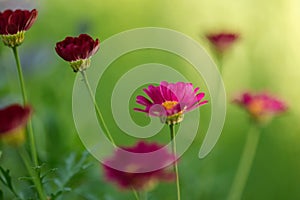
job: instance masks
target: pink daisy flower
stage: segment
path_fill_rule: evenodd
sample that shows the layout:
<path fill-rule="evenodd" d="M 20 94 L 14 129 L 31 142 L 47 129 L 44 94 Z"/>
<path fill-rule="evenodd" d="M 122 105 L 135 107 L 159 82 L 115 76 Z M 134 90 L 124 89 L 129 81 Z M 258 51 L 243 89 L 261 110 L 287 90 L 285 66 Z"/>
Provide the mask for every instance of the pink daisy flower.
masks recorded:
<path fill-rule="evenodd" d="M 244 92 L 236 97 L 233 101 L 235 103 L 239 105 L 243 108 L 247 110 L 247 111 L 255 120 L 260 121 L 264 121 L 275 115 L 281 114 L 287 110 L 287 106 L 286 103 L 276 97 L 274 97 L 265 92 L 255 93 L 248 92 Z"/>
<path fill-rule="evenodd" d="M 136 101 L 139 104 L 145 106 L 145 109 L 138 108 L 134 108 L 134 110 L 147 113 L 148 115 L 160 117 L 163 123 L 171 124 L 175 124 L 181 122 L 185 113 L 197 108 L 202 105 L 206 104 L 208 101 L 206 100 L 202 101 L 205 95 L 206 94 L 202 92 L 198 93 L 199 88 L 194 88 L 192 83 L 176 82 L 178 83 L 169 83 L 163 80 L 159 86 L 155 86 L 151 85 L 142 90 L 149 96 L 149 99 L 143 96 L 137 96 Z"/>
<path fill-rule="evenodd" d="M 159 182 L 164 181 L 173 181 L 175 177 L 174 171 L 165 167 L 166 163 L 171 163 L 175 161 L 175 156 L 167 151 L 163 146 L 156 143 L 147 143 L 140 140 L 135 146 L 131 147 L 124 147 L 121 149 L 117 149 L 113 156 L 109 158 L 104 161 L 103 166 L 104 174 L 106 181 L 114 183 L 121 189 L 126 190 L 131 190 L 132 188 L 139 191 L 148 191 L 154 188 Z M 159 155 L 155 156 L 150 159 L 146 156 L 137 156 L 133 154 L 124 153 L 124 150 L 130 152 L 140 154 L 154 152 L 160 149 Z M 119 169 L 115 169 L 111 166 L 117 166 Z M 151 168 L 155 168 L 155 170 L 150 171 Z M 140 172 L 145 171 L 147 172 Z"/>

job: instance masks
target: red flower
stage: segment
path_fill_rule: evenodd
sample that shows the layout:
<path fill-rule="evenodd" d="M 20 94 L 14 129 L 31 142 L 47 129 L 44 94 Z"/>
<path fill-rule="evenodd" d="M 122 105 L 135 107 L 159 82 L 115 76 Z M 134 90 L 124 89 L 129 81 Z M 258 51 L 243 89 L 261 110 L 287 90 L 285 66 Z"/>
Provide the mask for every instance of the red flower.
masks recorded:
<path fill-rule="evenodd" d="M 161 181 L 170 181 L 174 180 L 175 176 L 174 172 L 164 167 L 166 163 L 171 163 L 175 161 L 175 156 L 164 149 L 161 148 L 164 147 L 156 143 L 148 143 L 141 141 L 134 146 L 130 147 L 122 148 L 123 150 L 117 149 L 114 155 L 110 158 L 104 161 L 103 167 L 104 171 L 104 176 L 108 182 L 116 183 L 121 189 L 127 189 L 129 190 L 133 188 L 137 190 L 149 190 L 153 188 Z M 139 154 L 154 152 L 160 149 L 159 155 L 155 156 L 150 159 L 146 156 L 137 156 L 125 153 L 126 151 Z M 117 166 L 118 169 L 113 168 L 113 166 Z"/>
<path fill-rule="evenodd" d="M 0 12 L 0 34 L 5 45 L 9 46 L 10 47 L 14 47 L 19 45 L 23 42 L 24 38 L 24 33 L 32 26 L 36 19 L 38 13 L 36 9 L 30 10 L 32 11 L 26 10 L 19 10 L 19 9 L 14 11 L 10 10 L 5 10 L 4 12 Z"/>
<path fill-rule="evenodd" d="M 32 26 L 36 19 L 38 13 L 36 9 L 31 10 L 33 11 L 23 10 L 19 10 L 19 9 L 14 11 L 10 10 L 5 10 L 4 12 L 0 12 L 0 34 L 3 35 L 12 35 L 22 31 L 26 31 Z"/>
<path fill-rule="evenodd" d="M 25 139 L 24 130 L 32 112 L 32 107 L 28 106 L 23 107 L 17 104 L 13 104 L 0 110 L 0 139 L 5 142 L 11 144 L 19 144 L 23 143 L 24 139 Z"/>
<path fill-rule="evenodd" d="M 258 121 L 265 121 L 269 119 L 269 118 L 273 116 L 284 112 L 288 109 L 286 103 L 281 100 L 277 98 L 272 96 L 265 92 L 256 93 L 244 92 L 236 97 L 233 101 L 235 103 L 241 106 L 242 108 L 246 109 L 253 118 Z"/>
<path fill-rule="evenodd" d="M 211 33 L 206 35 L 206 37 L 211 43 L 218 52 L 223 52 L 232 46 L 232 45 L 239 37 L 239 35 L 235 33 L 231 33 L 221 32 L 219 33 Z"/>
<path fill-rule="evenodd" d="M 69 62 L 70 62 L 72 68 L 73 68 L 74 72 L 81 71 L 82 71 L 89 67 L 90 63 L 90 58 L 98 51 L 99 47 L 100 44 L 98 39 L 94 40 L 88 35 L 86 34 L 82 34 L 77 37 L 66 37 L 64 40 L 57 43 L 55 49 L 58 55 L 65 60 Z"/>

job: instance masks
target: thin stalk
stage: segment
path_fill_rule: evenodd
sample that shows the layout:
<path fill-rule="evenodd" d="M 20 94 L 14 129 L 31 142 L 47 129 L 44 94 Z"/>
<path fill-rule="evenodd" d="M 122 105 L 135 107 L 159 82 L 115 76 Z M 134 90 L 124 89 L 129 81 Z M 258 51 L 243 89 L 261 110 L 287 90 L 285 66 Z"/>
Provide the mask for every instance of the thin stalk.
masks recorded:
<path fill-rule="evenodd" d="M 148 193 L 145 191 L 141 191 L 139 197 L 140 195 L 140 200 L 147 200 L 148 198 Z"/>
<path fill-rule="evenodd" d="M 258 127 L 253 124 L 252 125 L 248 133 L 245 146 L 242 154 L 234 180 L 228 196 L 227 200 L 240 200 L 242 196 L 245 187 L 252 165 L 256 152 L 260 136 L 260 131 Z"/>
<path fill-rule="evenodd" d="M 223 58 L 224 58 L 222 53 L 217 51 L 216 52 L 216 60 L 219 71 L 221 76 L 223 76 L 223 70 L 224 72 L 223 65 Z"/>
<path fill-rule="evenodd" d="M 132 191 L 134 195 L 136 200 L 140 200 L 140 198 L 138 192 L 133 188 L 132 187 Z"/>
<path fill-rule="evenodd" d="M 24 81 L 23 74 L 21 66 L 17 47 L 14 47 L 12 48 L 13 52 L 17 67 L 19 78 L 20 85 L 22 93 L 23 101 L 24 106 L 27 102 L 27 97 L 25 85 Z"/>
<path fill-rule="evenodd" d="M 12 48 L 13 52 L 17 67 L 19 80 L 22 93 L 23 100 L 23 104 L 26 105 L 27 103 L 27 101 L 26 88 L 24 83 L 23 74 L 20 62 L 18 51 L 17 47 L 14 47 Z M 38 158 L 36 148 L 35 140 L 33 132 L 32 124 L 31 120 L 29 120 L 27 126 L 27 130 L 29 138 L 30 144 L 30 150 L 31 154 L 35 167 L 38 166 Z"/>
<path fill-rule="evenodd" d="M 96 110 L 97 115 L 101 122 L 109 139 L 116 148 L 116 145 L 112 136 L 105 122 L 101 112 L 98 106 L 93 92 L 89 83 L 87 75 L 85 71 L 80 71 L 82 75 L 83 79 L 84 82 L 91 98 L 93 102 L 94 106 Z"/>
<path fill-rule="evenodd" d="M 27 152 L 23 149 L 25 148 L 21 147 L 19 149 L 19 153 L 22 159 L 29 174 L 32 179 L 33 182 L 36 188 L 38 195 L 40 199 L 41 200 L 47 200 L 47 198 L 43 190 L 39 175 L 38 174 L 31 166 L 30 158 L 28 157 Z"/>
<path fill-rule="evenodd" d="M 172 152 L 175 157 L 177 155 L 175 133 L 175 126 L 176 125 L 172 124 L 170 126 L 169 124 L 170 130 L 171 141 L 172 147 Z M 174 167 L 174 171 L 176 176 L 176 180 L 177 196 L 177 200 L 178 200 L 182 199 L 180 197 L 180 186 L 179 177 L 178 166 L 177 161 L 175 161 L 173 167 Z"/>

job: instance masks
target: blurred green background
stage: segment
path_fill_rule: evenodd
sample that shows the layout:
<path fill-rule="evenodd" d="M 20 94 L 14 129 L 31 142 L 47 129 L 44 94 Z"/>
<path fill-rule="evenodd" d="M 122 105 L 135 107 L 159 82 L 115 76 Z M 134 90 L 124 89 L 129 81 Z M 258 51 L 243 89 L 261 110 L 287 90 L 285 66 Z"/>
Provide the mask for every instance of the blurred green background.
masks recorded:
<path fill-rule="evenodd" d="M 200 129 L 192 145 L 181 159 L 179 166 L 182 189 L 182 199 L 195 200 L 225 200 L 235 174 L 249 127 L 247 113 L 229 102 L 234 94 L 245 89 L 270 91 L 285 100 L 289 106 L 289 111 L 282 116 L 276 118 L 263 131 L 249 178 L 242 199 L 248 200 L 285 199 L 295 200 L 300 198 L 299 186 L 300 182 L 300 134 L 300 111 L 298 82 L 300 77 L 300 58 L 299 54 L 300 34 L 300 0 L 242 0 L 238 1 L 230 0 L 174 0 L 152 1 L 128 0 L 110 1 L 92 0 L 80 1 L 76 0 L 22 1 L 0 0 L 0 9 L 13 8 L 37 8 L 39 12 L 38 20 L 26 34 L 25 42 L 19 49 L 30 101 L 35 111 L 33 122 L 40 156 L 50 167 L 59 167 L 71 152 L 81 152 L 84 148 L 77 135 L 72 116 L 72 92 L 75 75 L 67 63 L 57 56 L 54 49 L 55 43 L 69 36 L 76 36 L 82 33 L 87 33 L 103 41 L 115 34 L 129 29 L 141 27 L 163 27 L 173 29 L 189 36 L 204 46 L 213 58 L 213 54 L 205 37 L 206 33 L 226 30 L 240 33 L 240 39 L 226 55 L 223 65 L 223 77 L 228 99 L 228 107 L 225 125 L 220 139 L 212 152 L 203 160 L 198 159 L 198 153 L 210 120 L 210 104 L 200 108 L 201 116 Z M 194 73 L 194 69 L 178 57 L 169 53 L 152 50 L 146 51 L 142 50 L 128 54 L 114 62 L 106 72 L 97 90 L 97 99 L 111 130 L 121 146 L 131 144 L 135 141 L 120 131 L 113 121 L 110 105 L 110 98 L 115 83 L 126 71 L 139 64 L 154 62 L 169 65 L 188 77 L 191 82 L 207 91 L 201 76 Z M 103 181 L 101 168 L 97 161 L 91 158 L 94 165 L 86 171 L 76 183 L 83 186 L 80 190 L 66 195 L 65 199 L 134 199 L 131 193 L 121 192 L 112 185 Z M 21 102 L 17 73 L 11 50 L 0 44 L 0 105 L 6 105 L 13 102 Z M 175 184 L 162 184 L 150 194 L 150 199 L 161 199 L 172 200 L 176 197 Z M 17 157 L 10 149 L 4 149 L 0 164 L 8 168 L 18 177 L 18 170 L 21 166 L 15 164 Z M 147 117 L 140 113 L 131 112 L 133 118 L 140 123 L 147 123 Z M 162 134 L 154 140 L 161 142 L 167 142 L 169 138 Z M 135 106 L 133 95 L 131 108 Z M 209 100 L 208 92 L 205 98 Z"/>

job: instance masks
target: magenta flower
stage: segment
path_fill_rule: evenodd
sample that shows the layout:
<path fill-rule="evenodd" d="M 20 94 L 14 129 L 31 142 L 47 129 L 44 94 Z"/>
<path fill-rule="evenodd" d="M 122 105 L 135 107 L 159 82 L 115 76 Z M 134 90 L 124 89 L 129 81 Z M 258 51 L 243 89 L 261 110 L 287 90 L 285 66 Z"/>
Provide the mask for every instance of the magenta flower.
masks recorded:
<path fill-rule="evenodd" d="M 159 182 L 164 181 L 173 181 L 175 177 L 174 171 L 163 166 L 167 163 L 171 163 L 175 161 L 175 156 L 163 148 L 163 146 L 156 143 L 148 143 L 141 141 L 134 146 L 122 148 L 124 150 L 117 149 L 112 157 L 104 161 L 103 167 L 105 179 L 109 182 L 115 183 L 120 189 L 129 190 L 133 189 L 141 191 L 148 191 L 154 188 Z M 131 155 L 125 154 L 123 150 L 130 152 L 140 154 L 154 152 L 160 149 L 159 155 L 154 157 L 150 159 L 148 157 Z M 155 166 L 156 170 L 148 171 L 154 164 Z M 118 166 L 118 169 L 113 168 L 112 166 Z M 140 171 L 147 171 L 142 173 Z"/>
<path fill-rule="evenodd" d="M 260 121 L 264 121 L 268 120 L 272 116 L 280 114 L 286 111 L 287 107 L 286 103 L 281 100 L 277 98 L 272 96 L 265 92 L 256 93 L 244 92 L 236 97 L 233 101 L 235 103 L 239 105 L 243 108 L 247 110 L 247 111 L 255 120 Z"/>
<path fill-rule="evenodd" d="M 65 60 L 65 61 L 70 62 L 72 69 L 73 67 L 74 72 L 83 71 L 90 66 L 90 58 L 98 51 L 99 47 L 100 44 L 98 39 L 94 40 L 88 35 L 86 34 L 82 34 L 77 37 L 66 37 L 64 40 L 57 43 L 55 49 L 58 55 Z"/>
<path fill-rule="evenodd" d="M 151 85 L 143 90 L 150 98 L 150 100 L 143 96 L 137 96 L 136 102 L 146 107 L 144 109 L 134 108 L 134 110 L 147 113 L 151 116 L 155 116 L 160 117 L 163 123 L 171 124 L 175 124 L 181 122 L 185 113 L 197 108 L 202 105 L 206 104 L 209 101 L 202 101 L 205 95 L 206 94 L 202 92 L 198 94 L 199 88 L 194 89 L 192 83 L 176 82 L 178 83 L 169 83 L 163 80 L 159 86 L 155 86 Z"/>
<path fill-rule="evenodd" d="M 28 106 L 23 107 L 17 104 L 13 104 L 0 110 L 0 140 L 6 143 L 11 144 L 18 145 L 23 143 L 25 139 L 25 127 L 30 117 L 32 112 L 32 107 Z"/>
<path fill-rule="evenodd" d="M 30 10 L 32 11 L 26 10 L 19 10 L 19 9 L 14 11 L 10 10 L 5 10 L 4 12 L 0 12 L 0 34 L 5 45 L 9 46 L 10 47 L 14 47 L 19 45 L 23 42 L 25 33 L 33 24 L 36 20 L 37 16 L 38 13 L 36 9 Z"/>
<path fill-rule="evenodd" d="M 231 47 L 233 43 L 237 42 L 236 41 L 239 37 L 239 35 L 235 33 L 225 32 L 221 32 L 219 33 L 211 33 L 206 35 L 206 37 L 217 51 L 221 53 L 225 51 Z"/>

